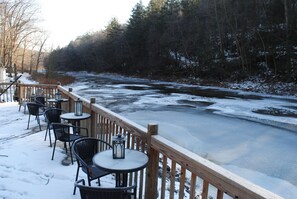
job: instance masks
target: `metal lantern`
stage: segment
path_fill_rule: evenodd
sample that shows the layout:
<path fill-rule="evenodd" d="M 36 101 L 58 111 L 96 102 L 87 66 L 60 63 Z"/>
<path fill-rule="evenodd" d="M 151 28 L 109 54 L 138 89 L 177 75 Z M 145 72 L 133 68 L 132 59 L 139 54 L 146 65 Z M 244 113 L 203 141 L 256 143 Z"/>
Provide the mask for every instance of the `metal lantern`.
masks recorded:
<path fill-rule="evenodd" d="M 120 134 L 117 134 L 119 135 L 113 137 L 112 141 L 113 153 L 113 159 L 124 159 L 125 157 L 125 137 Z"/>
<path fill-rule="evenodd" d="M 60 93 L 59 91 L 55 93 L 55 99 L 57 100 L 61 100 L 62 99 L 61 92 Z"/>
<path fill-rule="evenodd" d="M 75 108 L 74 106 L 75 110 L 75 115 L 78 116 L 82 116 L 83 112 L 82 110 L 83 108 L 82 101 L 78 98 L 75 102 Z"/>

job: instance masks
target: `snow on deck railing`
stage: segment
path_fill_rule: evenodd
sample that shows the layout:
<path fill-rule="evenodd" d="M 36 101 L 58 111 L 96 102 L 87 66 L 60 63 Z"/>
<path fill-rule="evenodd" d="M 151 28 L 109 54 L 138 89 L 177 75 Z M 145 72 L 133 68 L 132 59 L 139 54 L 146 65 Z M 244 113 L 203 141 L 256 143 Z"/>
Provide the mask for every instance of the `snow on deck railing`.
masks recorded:
<path fill-rule="evenodd" d="M 74 102 L 79 97 L 83 102 L 83 111 L 91 114 L 91 119 L 82 121 L 81 126 L 89 128 L 92 137 L 96 137 L 111 143 L 112 136 L 121 133 L 127 136 L 126 148 L 128 148 L 142 151 L 148 154 L 149 158 L 149 163 L 146 169 L 138 172 L 130 173 L 128 177 L 128 185 L 137 182 L 137 198 L 153 199 L 158 198 L 162 199 L 185 198 L 195 199 L 200 198 L 204 199 L 211 198 L 215 198 L 219 199 L 226 198 L 253 198 L 258 199 L 262 198 L 279 199 L 281 197 L 238 176 L 186 149 L 166 139 L 158 134 L 158 125 L 154 124 L 149 124 L 147 128 L 139 125 L 95 103 L 94 97 L 89 100 L 82 97 L 72 92 L 72 89 L 67 90 L 61 86 L 53 85 L 50 86 L 37 84 L 36 87 L 42 88 L 52 95 L 57 88 L 60 91 L 63 97 L 68 99 L 69 103 L 63 103 L 62 108 L 70 112 L 74 112 Z M 19 84 L 20 88 L 26 90 L 33 85 Z M 19 92 L 19 97 L 22 98 L 24 93 Z"/>

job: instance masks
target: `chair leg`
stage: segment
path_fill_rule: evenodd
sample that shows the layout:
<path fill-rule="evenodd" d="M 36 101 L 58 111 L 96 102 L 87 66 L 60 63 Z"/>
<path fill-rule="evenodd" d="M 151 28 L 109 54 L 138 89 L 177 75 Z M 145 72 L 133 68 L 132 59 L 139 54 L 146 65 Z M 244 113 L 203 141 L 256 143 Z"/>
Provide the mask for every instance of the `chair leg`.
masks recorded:
<path fill-rule="evenodd" d="M 28 122 L 27 129 L 29 129 L 30 117 L 30 113 L 29 115 Z"/>
<path fill-rule="evenodd" d="M 75 183 L 78 179 L 79 171 L 80 167 L 78 165 L 77 169 L 76 178 L 75 179 Z M 74 190 L 73 195 L 75 195 L 76 191 L 76 186 L 74 184 Z"/>
<path fill-rule="evenodd" d="M 50 143 L 50 147 L 52 147 L 51 135 L 50 128 L 49 129 L 49 137 Z"/>
<path fill-rule="evenodd" d="M 52 160 L 53 160 L 55 151 L 56 144 L 56 140 L 55 139 L 53 150 L 52 156 Z"/>
<path fill-rule="evenodd" d="M 39 115 L 36 116 L 36 117 L 38 125 L 39 125 L 40 130 L 41 132 L 41 128 Z"/>
<path fill-rule="evenodd" d="M 89 176 L 87 176 L 88 178 L 88 183 L 90 187 L 91 185 L 91 181 Z"/>
<path fill-rule="evenodd" d="M 50 147 L 52 147 L 51 137 L 50 128 L 50 124 L 48 124 L 47 127 L 45 135 L 44 141 L 46 141 L 47 133 L 49 133 Z"/>
<path fill-rule="evenodd" d="M 48 123 L 45 135 L 44 141 L 46 141 L 47 134 L 49 129 L 49 125 Z"/>
<path fill-rule="evenodd" d="M 73 164 L 73 160 L 71 148 L 70 141 L 69 143 L 69 151 L 71 159 L 72 164 Z"/>

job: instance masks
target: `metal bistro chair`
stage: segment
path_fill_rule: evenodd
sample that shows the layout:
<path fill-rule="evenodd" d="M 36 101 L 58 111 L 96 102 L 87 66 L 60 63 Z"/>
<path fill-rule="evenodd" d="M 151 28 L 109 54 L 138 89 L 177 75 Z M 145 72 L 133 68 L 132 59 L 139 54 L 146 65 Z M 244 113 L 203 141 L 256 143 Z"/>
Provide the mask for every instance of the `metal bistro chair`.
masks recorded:
<path fill-rule="evenodd" d="M 83 179 L 81 180 L 80 180 L 75 183 L 75 187 L 78 187 L 80 191 L 81 199 L 100 199 L 98 198 L 107 199 L 136 199 L 136 192 L 135 194 L 136 189 L 136 185 L 131 186 L 127 187 L 117 187 L 113 188 L 101 187 L 95 187 L 85 186 L 85 183 Z"/>
<path fill-rule="evenodd" d="M 64 143 L 64 147 L 66 150 L 66 154 L 68 153 L 67 150 L 67 143 L 68 143 L 71 160 L 71 161 L 73 165 L 73 159 L 71 151 L 71 144 L 76 140 L 82 137 L 84 136 L 82 136 L 74 133 L 76 132 L 83 130 L 85 130 L 88 135 L 88 130 L 87 128 L 79 127 L 71 125 L 59 123 L 53 123 L 50 125 L 52 125 L 54 133 L 55 138 L 52 156 L 52 160 L 53 160 L 57 141 L 60 141 Z"/>
<path fill-rule="evenodd" d="M 45 97 L 43 96 L 36 96 L 35 98 L 35 102 L 41 104 L 45 106 Z"/>
<path fill-rule="evenodd" d="M 100 184 L 100 178 L 111 173 L 109 172 L 108 172 L 93 165 L 93 161 L 92 160 L 94 155 L 99 152 L 105 150 L 112 148 L 112 146 L 108 143 L 102 140 L 94 138 L 87 137 L 76 140 L 74 143 L 72 149 L 77 161 L 77 166 L 78 164 L 77 171 L 75 181 L 77 181 L 80 169 L 85 173 L 86 173 L 88 181 L 88 185 L 91 186 L 91 181 L 97 179 L 98 181 L 99 186 Z M 75 186 L 73 194 L 75 194 L 76 188 Z"/>
<path fill-rule="evenodd" d="M 46 119 L 47 125 L 46 132 L 45 136 L 44 141 L 46 141 L 47 133 L 49 133 L 50 146 L 52 146 L 51 136 L 51 132 L 50 131 L 52 128 L 52 123 L 61 123 L 61 120 L 60 115 L 65 112 L 64 110 L 56 108 L 51 108 L 49 109 L 44 112 L 44 116 Z"/>
<path fill-rule="evenodd" d="M 35 103 L 42 105 L 41 109 L 42 109 L 43 112 L 45 112 L 48 108 L 46 104 L 46 100 L 44 96 L 36 96 L 34 99 Z"/>
<path fill-rule="evenodd" d="M 38 126 L 39 124 L 39 127 L 41 132 L 40 118 L 38 117 L 44 113 L 40 112 L 40 108 L 44 106 L 43 105 L 32 102 L 28 102 L 27 105 L 29 113 L 29 115 L 27 129 L 29 129 L 30 118 L 32 114 L 33 116 L 34 114 L 36 121 L 37 119 Z"/>

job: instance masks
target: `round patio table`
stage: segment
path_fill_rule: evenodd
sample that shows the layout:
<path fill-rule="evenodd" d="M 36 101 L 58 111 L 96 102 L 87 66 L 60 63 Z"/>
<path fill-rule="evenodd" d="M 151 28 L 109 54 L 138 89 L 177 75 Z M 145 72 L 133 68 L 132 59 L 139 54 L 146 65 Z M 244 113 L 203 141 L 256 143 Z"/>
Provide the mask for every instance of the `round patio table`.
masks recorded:
<path fill-rule="evenodd" d="M 116 187 L 123 187 L 127 186 L 127 174 L 131 172 L 135 172 L 141 170 L 145 168 L 148 162 L 148 156 L 144 153 L 140 151 L 128 149 L 125 149 L 125 158 L 123 159 L 113 159 L 112 152 L 112 150 L 106 150 L 98 153 L 93 157 L 93 161 L 94 165 L 100 168 L 110 172 L 116 174 Z"/>
<path fill-rule="evenodd" d="M 69 112 L 71 113 L 65 113 L 60 115 L 60 118 L 66 120 L 70 122 L 74 125 L 80 127 L 80 121 L 83 120 L 87 119 L 91 117 L 91 115 L 87 113 L 84 113 L 80 116 L 75 115 L 75 113 L 73 112 Z M 78 133 L 79 135 L 79 132 L 75 132 Z"/>
<path fill-rule="evenodd" d="M 68 102 L 69 100 L 65 98 L 59 99 L 50 98 L 52 99 L 48 99 L 47 102 L 51 103 L 55 103 L 56 107 L 57 108 L 61 109 L 61 103 L 64 102 Z"/>

